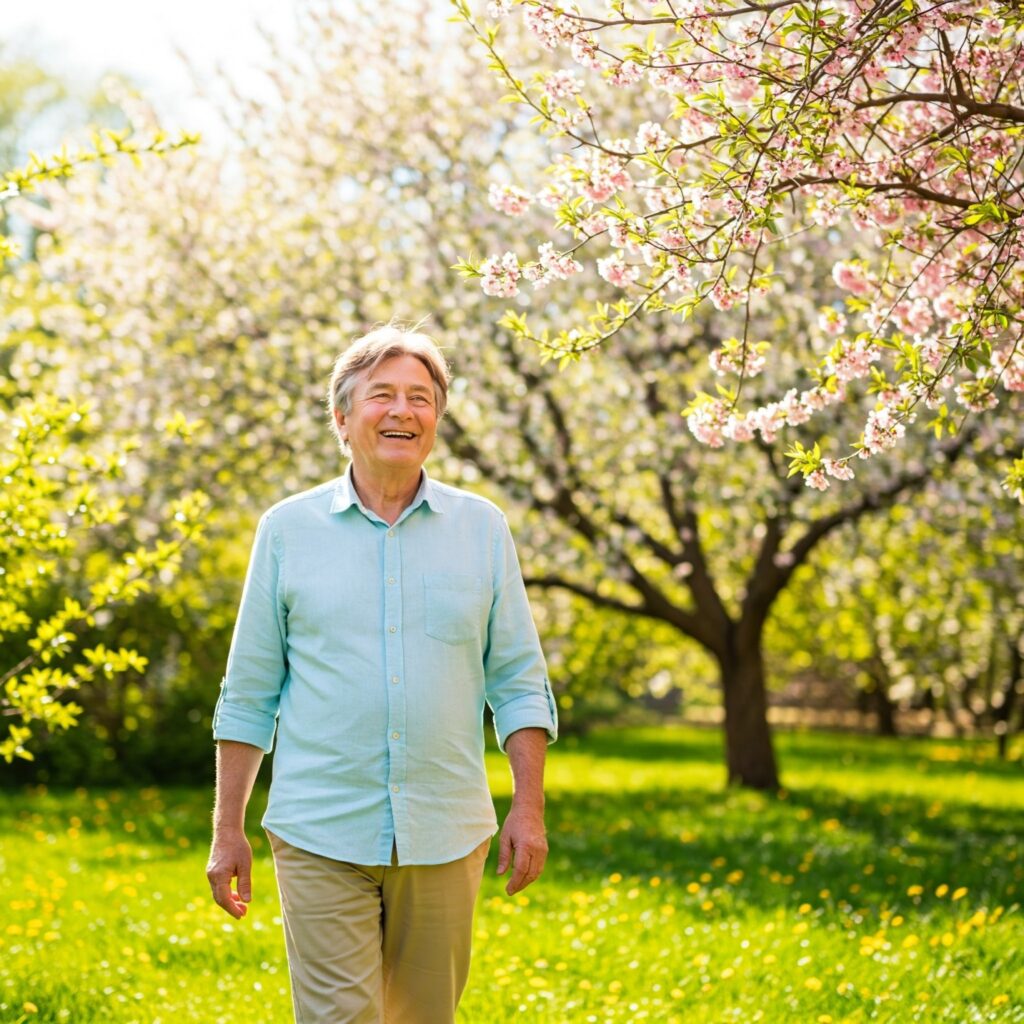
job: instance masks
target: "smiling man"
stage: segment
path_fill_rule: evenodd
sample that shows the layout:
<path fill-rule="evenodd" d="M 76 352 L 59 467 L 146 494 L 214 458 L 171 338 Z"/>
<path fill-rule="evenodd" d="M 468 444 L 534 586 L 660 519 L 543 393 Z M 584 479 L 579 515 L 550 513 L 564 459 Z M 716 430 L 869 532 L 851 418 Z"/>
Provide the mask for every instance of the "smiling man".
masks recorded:
<path fill-rule="evenodd" d="M 483 766 L 483 708 L 491 706 L 499 746 L 509 755 L 515 794 L 499 838 L 498 874 L 513 869 L 505 890 L 512 895 L 538 878 L 547 856 L 542 777 L 546 745 L 556 737 L 556 713 L 511 536 L 502 512 L 483 498 L 430 480 L 423 469 L 447 402 L 448 368 L 436 344 L 424 335 L 388 325 L 358 340 L 336 361 L 328 395 L 332 429 L 351 462 L 343 477 L 280 502 L 263 515 L 258 527 L 214 724 L 217 747 L 217 789 L 208 877 L 215 901 L 236 919 L 244 916 L 251 897 L 251 851 L 244 829 L 245 810 L 262 757 L 276 745 L 272 786 L 263 823 L 273 850 L 283 914 L 295 1014 L 300 1024 L 451 1024 L 468 974 L 474 905 L 496 820 Z"/>

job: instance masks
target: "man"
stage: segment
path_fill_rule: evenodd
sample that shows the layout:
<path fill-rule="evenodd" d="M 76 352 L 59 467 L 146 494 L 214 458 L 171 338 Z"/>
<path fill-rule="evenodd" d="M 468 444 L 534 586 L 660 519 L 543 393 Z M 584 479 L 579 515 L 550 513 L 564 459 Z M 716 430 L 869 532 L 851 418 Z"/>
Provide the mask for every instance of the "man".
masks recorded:
<path fill-rule="evenodd" d="M 281 898 L 296 1021 L 302 1024 L 451 1024 L 468 974 L 473 908 L 496 819 L 484 773 L 482 716 L 485 700 L 492 708 L 499 745 L 509 756 L 515 793 L 499 839 L 498 874 L 513 869 L 505 890 L 512 895 L 538 878 L 546 858 L 542 781 L 546 744 L 556 738 L 556 712 L 510 533 L 502 513 L 484 498 L 431 481 L 422 469 L 447 401 L 448 368 L 431 338 L 390 326 L 368 333 L 337 359 L 327 399 L 334 433 L 352 461 L 343 477 L 287 499 L 268 510 L 259 523 L 214 723 L 217 746 L 217 786 L 212 847 L 207 872 L 215 901 L 236 919 L 244 916 L 251 897 L 251 849 L 244 832 L 245 810 L 262 757 L 276 743 L 273 780 L 263 825 L 270 839 Z"/>

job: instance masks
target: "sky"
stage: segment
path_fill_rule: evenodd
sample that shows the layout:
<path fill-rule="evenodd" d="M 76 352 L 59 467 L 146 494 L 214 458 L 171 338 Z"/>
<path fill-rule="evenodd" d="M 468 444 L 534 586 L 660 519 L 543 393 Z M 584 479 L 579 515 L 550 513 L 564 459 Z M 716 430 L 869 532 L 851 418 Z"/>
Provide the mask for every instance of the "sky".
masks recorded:
<path fill-rule="evenodd" d="M 0 19 L 0 37 L 7 51 L 29 56 L 53 72 L 66 76 L 86 88 L 111 70 L 124 73 L 137 83 L 161 114 L 166 128 L 186 128 L 216 134 L 219 124 L 206 105 L 195 99 L 190 75 L 175 52 L 176 45 L 186 52 L 201 79 L 209 79 L 218 65 L 223 66 L 246 94 L 259 95 L 262 83 L 258 68 L 267 46 L 255 27 L 261 24 L 286 46 L 294 37 L 294 3 L 290 0 L 174 0 L 173 4 L 151 0 L 37 0 L 15 5 L 6 0 Z"/>

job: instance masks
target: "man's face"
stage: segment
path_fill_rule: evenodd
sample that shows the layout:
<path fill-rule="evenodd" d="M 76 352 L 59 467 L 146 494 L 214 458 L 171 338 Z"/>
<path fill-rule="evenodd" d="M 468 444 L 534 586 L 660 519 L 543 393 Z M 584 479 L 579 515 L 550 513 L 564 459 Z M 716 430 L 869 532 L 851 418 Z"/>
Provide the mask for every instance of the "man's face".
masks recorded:
<path fill-rule="evenodd" d="M 340 434 L 350 447 L 357 475 L 385 478 L 414 469 L 419 470 L 433 446 L 436 434 L 437 415 L 434 384 L 426 366 L 414 356 L 403 355 L 386 360 L 364 375 L 357 383 L 353 391 L 351 410 L 347 414 L 336 412 Z"/>

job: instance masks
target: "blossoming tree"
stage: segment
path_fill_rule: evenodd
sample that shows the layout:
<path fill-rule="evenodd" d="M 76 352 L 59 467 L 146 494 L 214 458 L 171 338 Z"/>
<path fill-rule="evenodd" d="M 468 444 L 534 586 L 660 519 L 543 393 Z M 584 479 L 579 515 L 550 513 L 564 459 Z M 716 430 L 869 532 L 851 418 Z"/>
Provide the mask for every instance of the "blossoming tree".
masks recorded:
<path fill-rule="evenodd" d="M 131 445 L 103 438 L 92 409 L 72 397 L 37 392 L 39 379 L 9 371 L 17 360 L 17 343 L 7 331 L 0 341 L 0 360 L 6 372 L 0 384 L 0 542 L 4 558 L 0 573 L 0 717 L 7 729 L 0 737 L 0 758 L 32 760 L 32 744 L 41 731 L 58 732 L 75 725 L 82 708 L 68 698 L 84 686 L 123 687 L 129 674 L 144 672 L 147 661 L 134 650 L 98 642 L 91 647 L 78 641 L 114 606 L 129 604 L 149 589 L 153 577 L 171 578 L 180 564 L 182 547 L 199 535 L 205 503 L 201 493 L 181 495 L 166 511 L 160 537 L 132 547 L 119 556 L 93 556 L 79 588 L 68 578 L 68 562 L 86 553 L 104 531 L 126 518 L 122 502 L 110 493 L 109 484 L 123 475 Z M 188 135 L 171 141 L 161 134 L 141 143 L 125 132 L 96 137 L 94 147 L 49 158 L 34 157 L 27 167 L 4 174 L 0 205 L 37 189 L 46 182 L 67 178 L 86 165 L 144 153 L 163 155 L 194 142 Z M 18 256 L 17 243 L 0 234 L 0 279 L 3 261 Z"/>
<path fill-rule="evenodd" d="M 54 377 L 110 410 L 116 430 L 141 436 L 150 471 L 130 489 L 135 520 L 155 523 L 164 498 L 200 484 L 212 495 L 206 562 L 177 587 L 176 615 L 138 634 L 155 664 L 175 643 L 192 658 L 167 670 L 177 687 L 190 685 L 208 716 L 232 620 L 254 519 L 271 501 L 335 474 L 338 458 L 325 430 L 322 383 L 345 340 L 389 315 L 430 316 L 428 327 L 447 347 L 456 375 L 431 473 L 493 494 L 510 511 L 544 636 L 565 629 L 564 600 L 552 611 L 543 594 L 575 595 L 590 607 L 655 624 L 724 695 L 727 773 L 737 783 L 772 789 L 779 779 L 766 712 L 764 629 L 773 607 L 826 538 L 926 486 L 937 465 L 962 453 L 970 437 L 909 437 L 893 459 L 869 462 L 851 487 L 821 496 L 791 479 L 773 446 L 707 450 L 688 433 L 679 412 L 707 357 L 727 339 L 729 311 L 699 310 L 680 326 L 663 309 L 607 341 L 604 359 L 583 360 L 566 374 L 542 365 L 515 331 L 492 326 L 501 306 L 477 289 L 466 289 L 449 269 L 461 252 L 495 247 L 509 222 L 486 201 L 489 175 L 508 180 L 529 161 L 534 134 L 496 116 L 476 59 L 454 47 L 439 72 L 435 53 L 462 29 L 438 25 L 433 4 L 389 8 L 367 2 L 312 12 L 304 21 L 304 61 L 277 58 L 269 69 L 279 95 L 244 105 L 231 154 L 189 153 L 114 173 L 99 190 L 81 180 L 53 199 L 38 262 L 0 289 L 0 310 L 20 348 L 14 371 L 25 380 L 39 362 L 52 360 Z M 785 269 L 789 300 L 770 295 L 750 315 L 758 335 L 768 336 L 786 323 L 807 331 L 816 321 L 824 274 L 817 241 Z M 564 673 L 601 683 L 629 660 L 587 642 L 565 659 L 557 696 L 583 698 Z M 549 295 L 550 316 L 565 319 L 596 297 L 592 283 L 577 275 Z M 773 386 L 790 362 L 775 360 L 749 387 Z M 192 441 L 187 447 L 166 445 L 163 431 L 177 419 Z M 546 223 L 535 208 L 517 226 L 537 231 Z M 402 52 L 404 75 L 393 75 L 394 52 Z M 820 413 L 842 431 L 834 405 Z M 790 428 L 810 447 L 807 423 Z M 816 598 L 796 586 L 795 606 Z M 56 335 L 60 345 L 47 355 L 43 340 Z M 579 656 L 597 663 L 575 669 Z"/>
<path fill-rule="evenodd" d="M 851 478 L 859 461 L 892 450 L 922 412 L 937 436 L 955 433 L 966 416 L 1004 404 L 1017 411 L 1024 380 L 1021 301 L 1024 296 L 1024 101 L 1024 15 L 1018 3 L 897 0 L 611 0 L 607 3 L 495 0 L 477 15 L 466 0 L 453 2 L 490 54 L 491 67 L 552 141 L 554 156 L 543 182 L 495 182 L 491 201 L 511 216 L 521 216 L 534 201 L 550 207 L 557 236 L 528 257 L 510 251 L 461 265 L 490 295 L 514 297 L 524 285 L 555 285 L 593 265 L 608 287 L 590 311 L 556 331 L 536 329 L 521 312 L 508 313 L 506 325 L 566 361 L 598 347 L 642 317 L 666 311 L 684 320 L 705 302 L 732 314 L 733 331 L 710 357 L 715 393 L 698 390 L 686 409 L 689 429 L 705 445 L 772 439 L 781 428 L 822 420 L 822 410 L 841 406 L 862 428 L 845 446 L 825 436 L 810 446 L 794 440 L 786 456 L 813 489 Z M 823 295 L 819 321 L 799 342 L 801 361 L 768 398 L 750 402 L 748 382 L 778 358 L 779 340 L 754 334 L 750 311 L 787 281 L 786 268 L 812 234 L 833 239 L 834 295 Z M 557 62 L 527 77 L 509 59 L 496 23 L 519 16 Z M 1004 461 L 1004 487 L 1024 502 L 1024 460 L 1019 443 Z"/>

